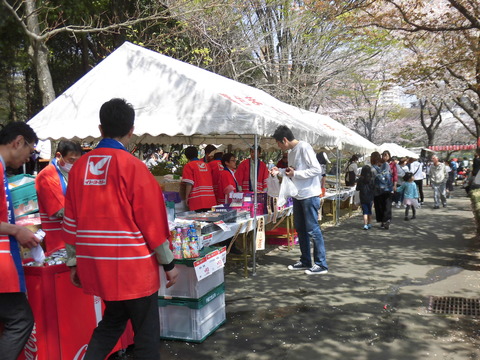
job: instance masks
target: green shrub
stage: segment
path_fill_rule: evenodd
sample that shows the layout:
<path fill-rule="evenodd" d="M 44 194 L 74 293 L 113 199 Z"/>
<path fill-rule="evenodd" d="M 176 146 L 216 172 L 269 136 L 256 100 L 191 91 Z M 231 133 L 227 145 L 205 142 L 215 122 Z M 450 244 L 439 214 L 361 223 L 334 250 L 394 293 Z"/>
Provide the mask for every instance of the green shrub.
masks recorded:
<path fill-rule="evenodd" d="M 480 234 L 480 189 L 474 189 L 469 192 L 470 200 L 471 198 L 472 207 L 476 223 L 477 234 Z"/>

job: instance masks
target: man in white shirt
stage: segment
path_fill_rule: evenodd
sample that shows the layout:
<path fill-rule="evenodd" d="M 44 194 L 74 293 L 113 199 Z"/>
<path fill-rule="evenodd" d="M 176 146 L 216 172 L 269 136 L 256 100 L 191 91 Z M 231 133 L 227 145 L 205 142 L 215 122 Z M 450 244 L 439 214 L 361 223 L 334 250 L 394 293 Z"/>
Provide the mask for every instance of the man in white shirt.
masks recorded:
<path fill-rule="evenodd" d="M 322 169 L 311 146 L 306 142 L 297 140 L 290 129 L 286 126 L 281 125 L 275 130 L 273 137 L 282 151 L 289 150 L 288 157 L 288 167 L 284 169 L 279 169 L 275 167 L 271 169 L 272 175 L 277 175 L 286 176 L 292 180 L 298 191 L 298 195 L 293 198 L 293 203 L 294 225 L 298 235 L 301 252 L 300 260 L 296 263 L 288 266 L 288 270 L 305 270 L 306 275 L 321 274 L 326 274 L 328 271 L 323 236 L 318 221 L 318 213 L 320 205 L 321 181 Z M 313 243 L 313 264 L 310 249 L 310 236 Z M 282 181 L 289 181 L 287 178 Z"/>

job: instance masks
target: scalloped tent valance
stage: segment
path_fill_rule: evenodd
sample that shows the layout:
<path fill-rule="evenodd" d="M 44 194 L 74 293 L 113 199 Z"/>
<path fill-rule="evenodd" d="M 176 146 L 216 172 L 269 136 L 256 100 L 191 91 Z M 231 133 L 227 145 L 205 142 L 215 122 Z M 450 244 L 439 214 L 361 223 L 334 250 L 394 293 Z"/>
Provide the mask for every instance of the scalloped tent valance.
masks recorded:
<path fill-rule="evenodd" d="M 282 102 L 260 90 L 133 44 L 126 42 L 95 67 L 28 122 L 41 139 L 74 139 L 84 141 L 92 141 L 100 138 L 98 112 L 104 102 L 116 97 L 124 98 L 134 106 L 136 113 L 134 141 L 138 143 L 160 143 L 164 144 L 179 143 L 197 145 L 211 142 L 229 144 L 245 149 L 252 144 L 255 136 L 260 137 L 260 143 L 265 148 L 277 148 L 271 136 L 279 124 L 291 127 L 297 139 L 307 141 L 315 147 L 334 146 L 344 150 L 365 153 L 375 150 L 375 145 L 331 118 L 297 108 Z"/>

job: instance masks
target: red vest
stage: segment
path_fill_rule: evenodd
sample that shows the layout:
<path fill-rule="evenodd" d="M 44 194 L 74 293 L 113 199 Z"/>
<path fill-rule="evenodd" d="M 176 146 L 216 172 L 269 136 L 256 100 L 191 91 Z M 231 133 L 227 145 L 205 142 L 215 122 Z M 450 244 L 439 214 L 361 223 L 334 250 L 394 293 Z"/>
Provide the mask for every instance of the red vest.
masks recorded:
<path fill-rule="evenodd" d="M 254 191 L 254 189 L 250 190 L 249 188 L 250 178 L 250 163 L 251 159 L 246 159 L 240 163 L 235 173 L 235 176 L 238 182 L 242 189 L 242 192 Z M 267 179 L 269 175 L 268 169 L 265 163 L 261 161 L 259 161 L 257 181 L 257 192 L 267 192 Z"/>
<path fill-rule="evenodd" d="M 63 240 L 62 225 L 62 219 L 53 215 L 63 208 L 64 208 L 65 199 L 60 181 L 59 175 L 56 168 L 53 164 L 50 164 L 39 173 L 35 180 L 35 185 L 37 193 L 40 217 L 42 224 L 42 228 L 45 232 L 45 243 L 47 255 L 66 246 Z"/>
<path fill-rule="evenodd" d="M 192 189 L 189 195 L 188 202 L 188 206 L 190 210 L 195 210 L 199 209 L 210 208 L 216 204 L 216 199 L 214 194 L 211 174 L 206 163 L 201 160 L 195 160 L 187 163 L 184 167 L 182 175 L 182 181 L 186 182 L 192 185 Z"/>
<path fill-rule="evenodd" d="M 0 293 L 20 292 L 19 276 L 11 253 L 9 235 L 0 235 L 0 272 L 1 276 L 0 285 Z M 2 186 L 0 186 L 0 221 L 7 223 L 9 222 L 5 188 L 3 185 L 3 178 L 4 174 L 3 167 L 0 163 L 0 179 L 2 182 Z"/>
<path fill-rule="evenodd" d="M 157 182 L 144 164 L 125 150 L 106 148 L 98 148 L 81 157 L 75 164 L 69 174 L 69 185 L 67 190 L 63 228 L 65 235 L 65 242 L 76 246 L 77 262 L 77 271 L 84 290 L 87 294 L 95 294 L 108 301 L 128 300 L 150 295 L 159 290 L 159 266 L 153 250 L 166 241 L 170 235 L 162 192 Z"/>

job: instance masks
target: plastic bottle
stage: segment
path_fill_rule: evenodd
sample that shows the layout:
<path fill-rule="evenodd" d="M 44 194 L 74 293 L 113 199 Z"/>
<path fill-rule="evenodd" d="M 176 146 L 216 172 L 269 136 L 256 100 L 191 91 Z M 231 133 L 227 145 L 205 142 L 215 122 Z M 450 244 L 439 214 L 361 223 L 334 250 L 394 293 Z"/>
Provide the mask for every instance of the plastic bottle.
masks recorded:
<path fill-rule="evenodd" d="M 196 231 L 195 226 L 192 224 L 191 223 L 189 230 L 189 235 L 190 241 L 189 243 L 191 255 L 193 257 L 199 257 L 198 237 Z"/>
<path fill-rule="evenodd" d="M 173 248 L 173 254 L 175 259 L 181 259 L 183 258 L 182 245 L 182 240 L 181 235 L 182 233 L 181 228 L 176 228 L 175 239 L 174 237 Z"/>
<path fill-rule="evenodd" d="M 192 257 L 190 249 L 190 245 L 189 228 L 187 227 L 183 228 L 182 229 L 182 233 L 183 241 L 182 245 L 183 253 L 183 257 L 186 258 L 190 258 Z"/>

